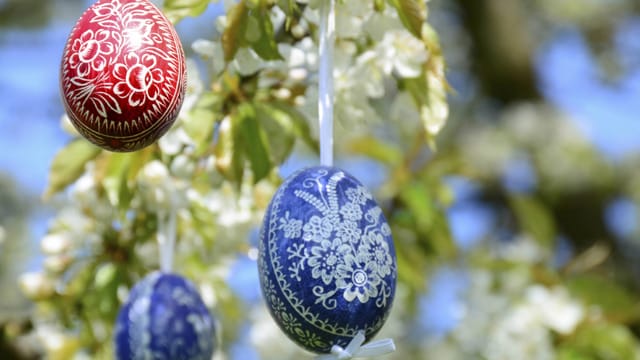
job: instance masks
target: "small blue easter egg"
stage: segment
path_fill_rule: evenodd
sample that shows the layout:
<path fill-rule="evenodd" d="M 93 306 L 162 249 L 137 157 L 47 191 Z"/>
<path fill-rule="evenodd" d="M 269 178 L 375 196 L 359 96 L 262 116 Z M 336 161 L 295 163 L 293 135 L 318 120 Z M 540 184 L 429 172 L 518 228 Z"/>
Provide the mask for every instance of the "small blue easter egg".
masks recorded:
<path fill-rule="evenodd" d="M 342 170 L 332 167 L 319 166 L 301 170 L 284 181 L 269 204 L 261 229 L 259 245 L 259 267 L 261 288 L 269 311 L 280 328 L 295 342 L 308 350 L 318 353 L 328 353 L 333 345 L 345 346 L 362 330 L 368 340 L 380 330 L 389 314 L 395 293 L 397 274 L 395 251 L 389 226 L 380 208 L 369 191 L 354 177 Z"/>
<path fill-rule="evenodd" d="M 121 309 L 117 317 L 114 336 L 116 359 L 121 360 L 144 359 L 188 360 L 210 360 L 214 351 L 215 329 L 212 317 L 193 284 L 179 275 L 166 273 L 155 272 L 150 274 L 134 286 L 127 300 Z"/>

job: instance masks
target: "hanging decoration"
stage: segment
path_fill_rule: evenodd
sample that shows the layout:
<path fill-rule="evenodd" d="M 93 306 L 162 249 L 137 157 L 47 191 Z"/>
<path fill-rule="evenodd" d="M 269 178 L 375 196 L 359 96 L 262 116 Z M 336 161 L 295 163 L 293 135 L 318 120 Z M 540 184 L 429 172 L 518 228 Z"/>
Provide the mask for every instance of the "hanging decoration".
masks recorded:
<path fill-rule="evenodd" d="M 151 144 L 168 131 L 174 122 L 182 105 L 186 88 L 186 66 L 184 53 L 179 38 L 172 25 L 157 7 L 147 0 L 99 0 L 84 12 L 69 35 L 62 59 L 60 84 L 64 106 L 71 122 L 82 136 L 98 146 L 111 151 L 136 151 Z"/>
<path fill-rule="evenodd" d="M 114 340 L 116 360 L 150 359 L 193 360 L 210 360 L 214 352 L 215 336 L 215 328 L 213 319 L 193 284 L 181 276 L 173 273 L 174 246 L 176 241 L 177 199 L 173 188 L 166 186 L 167 191 L 171 193 L 168 210 L 160 210 L 158 214 L 158 244 L 161 271 L 149 274 L 144 279 L 134 286 L 127 300 L 120 310 L 116 322 Z"/>
<path fill-rule="evenodd" d="M 116 323 L 114 336 L 116 360 L 151 359 L 194 360 L 211 360 L 214 350 L 215 326 L 211 316 L 193 284 L 179 275 L 154 271 L 133 287 L 128 299 L 119 312 Z"/>
<path fill-rule="evenodd" d="M 321 1 L 320 18 L 319 117 L 320 127 L 321 165 L 300 170 L 285 180 L 276 193 L 267 208 L 260 233 L 258 266 L 262 291 L 267 306 L 273 318 L 284 333 L 299 345 L 310 351 L 321 354 L 319 360 L 345 359 L 380 355 L 396 350 L 393 341 L 389 339 L 363 344 L 375 336 L 387 319 L 395 294 L 397 271 L 395 251 L 390 228 L 381 209 L 371 194 L 354 176 L 333 166 L 333 50 L 335 27 L 334 0 Z"/>

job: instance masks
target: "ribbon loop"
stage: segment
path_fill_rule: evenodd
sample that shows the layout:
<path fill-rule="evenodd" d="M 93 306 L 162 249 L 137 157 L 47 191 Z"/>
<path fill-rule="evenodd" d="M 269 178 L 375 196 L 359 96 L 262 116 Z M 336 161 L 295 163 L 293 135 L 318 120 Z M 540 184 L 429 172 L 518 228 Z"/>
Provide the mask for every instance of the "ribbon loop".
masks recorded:
<path fill-rule="evenodd" d="M 364 331 L 360 330 L 345 349 L 335 344 L 331 349 L 331 353 L 317 356 L 314 360 L 347 360 L 355 358 L 361 358 L 378 356 L 390 353 L 396 350 L 395 345 L 392 339 L 382 339 L 363 345 L 365 338 Z"/>

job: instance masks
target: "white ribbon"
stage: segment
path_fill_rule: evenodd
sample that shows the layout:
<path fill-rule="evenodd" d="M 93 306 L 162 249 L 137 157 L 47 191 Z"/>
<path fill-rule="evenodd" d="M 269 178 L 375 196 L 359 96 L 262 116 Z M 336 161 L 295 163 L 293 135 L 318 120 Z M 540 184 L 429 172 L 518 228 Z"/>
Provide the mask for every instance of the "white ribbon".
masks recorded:
<path fill-rule="evenodd" d="M 173 265 L 176 237 L 177 206 L 178 206 L 177 196 L 174 188 L 167 186 L 166 188 L 170 195 L 169 198 L 169 210 L 163 209 L 159 210 L 157 215 L 158 229 L 157 239 L 159 247 L 160 263 L 160 268 L 163 273 L 171 273 L 173 269 Z"/>
<path fill-rule="evenodd" d="M 333 62 L 335 38 L 335 0 L 322 0 L 320 7 L 320 21 L 319 56 L 320 60 L 319 65 L 318 103 L 320 136 L 320 150 L 321 164 L 327 166 L 333 166 L 333 109 L 334 85 L 333 74 L 334 62 Z"/>
<path fill-rule="evenodd" d="M 361 329 L 348 345 L 345 349 L 335 344 L 331 349 L 331 353 L 317 356 L 314 360 L 346 360 L 354 358 L 374 357 L 390 353 L 395 351 L 395 345 L 392 339 L 383 339 L 371 342 L 365 345 L 362 345 L 366 339 L 364 333 Z"/>
<path fill-rule="evenodd" d="M 168 213 L 165 211 L 160 211 L 158 214 L 158 233 L 157 237 L 159 246 L 160 258 L 160 267 L 162 272 L 167 273 L 171 273 L 173 266 L 173 262 L 176 231 L 176 210 L 172 208 Z"/>

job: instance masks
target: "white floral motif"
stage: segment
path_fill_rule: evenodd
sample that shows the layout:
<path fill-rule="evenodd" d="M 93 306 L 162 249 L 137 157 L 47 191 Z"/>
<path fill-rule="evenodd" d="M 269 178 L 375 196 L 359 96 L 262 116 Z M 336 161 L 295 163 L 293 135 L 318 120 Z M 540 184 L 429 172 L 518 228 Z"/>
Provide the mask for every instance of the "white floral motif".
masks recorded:
<path fill-rule="evenodd" d="M 391 267 L 392 261 L 388 245 L 384 240 L 384 238 L 382 234 L 374 232 L 370 232 L 365 238 L 365 245 L 361 247 L 362 250 L 368 253 L 370 263 L 373 264 L 378 275 L 382 277 L 389 275 L 392 271 Z"/>
<path fill-rule="evenodd" d="M 357 242 L 360 238 L 362 231 L 358 226 L 358 222 L 347 220 L 343 220 L 339 225 L 337 231 L 337 235 L 341 238 L 348 243 L 353 243 Z"/>
<path fill-rule="evenodd" d="M 285 217 L 280 220 L 280 224 L 279 228 L 283 230 L 285 238 L 291 239 L 294 238 L 299 238 L 301 234 L 302 226 L 302 221 L 300 220 L 290 218 L 290 213 L 286 211 Z"/>
<path fill-rule="evenodd" d="M 311 251 L 312 256 L 309 258 L 308 263 L 312 268 L 312 277 L 315 279 L 321 278 L 325 285 L 330 285 L 334 280 L 334 276 L 339 266 L 344 265 L 344 256 L 350 252 L 350 247 L 342 242 L 339 238 L 335 238 L 333 241 L 323 240 L 320 245 L 312 248 Z"/>
<path fill-rule="evenodd" d="M 360 205 L 364 205 L 368 200 L 372 199 L 371 194 L 367 190 L 367 189 L 362 186 L 358 186 L 356 187 L 347 189 L 346 192 L 347 198 L 353 202 Z"/>
<path fill-rule="evenodd" d="M 362 217 L 362 211 L 359 205 L 354 202 L 352 203 L 348 203 L 343 206 L 340 210 L 340 212 L 344 217 L 347 220 L 355 221 L 359 221 Z"/>
<path fill-rule="evenodd" d="M 326 194 L 321 192 L 319 197 L 306 191 L 296 191 L 295 195 L 318 210 L 320 215 L 312 215 L 302 227 L 303 241 L 311 243 L 305 251 L 295 243 L 286 248 L 289 254 L 295 254 L 296 262 L 289 269 L 291 277 L 299 279 L 299 270 L 306 266 L 310 269 L 312 278 L 321 280 L 323 285 L 315 286 L 313 290 L 317 298 L 316 303 L 320 303 L 328 310 L 335 308 L 335 294 L 341 294 L 344 300 L 351 302 L 357 299 L 362 304 L 376 297 L 376 305 L 380 307 L 387 303 L 387 297 L 391 295 L 383 281 L 385 277 L 390 276 L 395 270 L 389 247 L 384 236 L 390 236 L 390 230 L 386 222 L 381 222 L 387 227 L 382 227 L 379 220 L 383 211 L 377 206 L 373 206 L 364 214 L 363 208 L 372 197 L 370 193 L 363 186 L 359 185 L 349 188 L 345 191 L 346 199 L 339 200 L 337 194 L 338 183 L 346 176 L 342 173 L 333 174 L 325 186 Z M 290 213 L 286 212 L 283 218 L 279 219 L 279 229 L 283 231 L 285 238 L 299 238 L 299 227 L 302 221 L 290 218 Z M 304 187 L 317 188 L 321 184 L 318 179 L 309 179 Z M 368 225 L 361 229 L 359 222 L 364 219 Z"/>
<path fill-rule="evenodd" d="M 104 143 L 104 139 L 92 136 L 91 130 L 93 126 L 104 127 L 115 135 L 136 136 L 128 138 L 126 142 L 133 145 L 148 140 L 148 135 L 163 125 L 164 121 L 156 121 L 142 133 L 139 124 L 147 119 L 166 118 L 173 119 L 175 112 L 166 111 L 167 107 L 173 110 L 180 101 L 186 72 L 183 63 L 184 56 L 175 31 L 159 10 L 151 2 L 109 0 L 101 1 L 86 12 L 78 23 L 81 29 L 76 38 L 67 44 L 63 65 L 62 85 L 65 93 L 65 102 L 73 114 L 86 114 L 87 118 L 77 119 L 74 115 L 75 124 L 81 126 L 80 132 L 97 143 Z M 82 28 L 84 20 L 93 25 L 87 31 Z M 125 106 L 141 108 L 131 112 Z M 165 66 L 170 70 L 164 71 Z"/>
<path fill-rule="evenodd" d="M 357 298 L 362 303 L 368 302 L 370 298 L 374 298 L 378 296 L 379 291 L 378 286 L 381 281 L 375 266 L 371 263 L 370 258 L 366 251 L 361 251 L 356 256 L 350 255 L 345 258 L 345 264 L 339 267 L 337 273 L 338 280 L 336 282 L 337 287 L 344 290 L 343 297 L 348 301 L 352 301 Z"/>
<path fill-rule="evenodd" d="M 304 233 L 303 239 L 307 241 L 311 241 L 320 242 L 330 236 L 333 229 L 332 223 L 325 217 L 322 218 L 314 215 L 303 227 Z"/>
<path fill-rule="evenodd" d="M 69 58 L 69 64 L 72 69 L 77 69 L 78 76 L 86 76 L 92 71 L 99 72 L 104 70 L 107 64 L 107 56 L 111 55 L 114 51 L 113 44 L 107 41 L 110 36 L 110 32 L 103 29 L 95 32 L 90 29 L 84 32 L 79 38 L 75 39 L 71 47 L 72 54 Z"/>
<path fill-rule="evenodd" d="M 122 98 L 128 98 L 129 105 L 134 106 L 142 106 L 147 100 L 155 101 L 160 93 L 160 86 L 164 80 L 162 69 L 156 68 L 157 58 L 152 55 L 145 54 L 140 57 L 137 53 L 131 52 L 124 59 L 126 64 L 116 64 L 113 74 L 118 81 L 114 86 L 113 90 L 116 95 Z"/>

